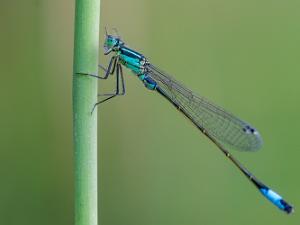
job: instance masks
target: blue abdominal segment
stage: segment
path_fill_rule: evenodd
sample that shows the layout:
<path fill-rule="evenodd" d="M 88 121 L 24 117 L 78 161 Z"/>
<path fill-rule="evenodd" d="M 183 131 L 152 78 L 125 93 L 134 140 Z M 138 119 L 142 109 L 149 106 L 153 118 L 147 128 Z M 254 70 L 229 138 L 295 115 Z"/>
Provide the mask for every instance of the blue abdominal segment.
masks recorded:
<path fill-rule="evenodd" d="M 289 214 L 290 213 L 293 211 L 293 207 L 289 205 L 286 201 L 282 199 L 282 197 L 272 190 L 268 188 L 264 187 L 259 189 L 262 194 L 275 205 L 280 209 L 284 211 Z"/>
<path fill-rule="evenodd" d="M 157 83 L 150 77 L 146 74 L 140 74 L 142 75 L 138 75 L 139 79 L 142 80 L 146 88 L 148 88 L 150 90 L 155 90 L 157 86 Z"/>
<path fill-rule="evenodd" d="M 142 74 L 138 76 L 141 81 L 144 81 L 146 76 L 145 74 Z"/>

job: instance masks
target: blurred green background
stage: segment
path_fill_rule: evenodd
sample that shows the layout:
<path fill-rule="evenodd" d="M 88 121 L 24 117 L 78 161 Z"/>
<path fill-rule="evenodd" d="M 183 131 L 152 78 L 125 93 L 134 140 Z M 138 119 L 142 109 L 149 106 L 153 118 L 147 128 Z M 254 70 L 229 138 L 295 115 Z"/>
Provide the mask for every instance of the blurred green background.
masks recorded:
<path fill-rule="evenodd" d="M 128 71 L 125 72 L 127 88 L 126 96 L 117 98 L 99 107 L 99 223 L 105 225 L 133 225 L 252 224 L 299 224 L 300 218 L 297 208 L 300 204 L 299 190 L 300 124 L 300 77 L 300 26 L 299 1 L 287 1 L 189 0 L 185 1 L 135 0 L 101 0 L 101 47 L 104 39 L 104 26 L 111 28 L 116 27 L 126 43 L 146 55 L 152 63 L 174 75 L 176 79 L 254 125 L 264 137 L 264 145 L 261 151 L 254 153 L 231 152 L 251 171 L 296 207 L 295 214 L 288 216 L 278 210 L 261 195 L 221 153 L 163 98 L 143 87 L 142 83 Z M 72 138 L 72 104 L 71 100 L 74 20 L 74 1 L 48 1 L 29 0 L 25 1 L 0 1 L 1 82 L 0 155 L 0 224 L 6 225 L 27 224 L 60 225 L 73 224 L 74 185 Z M 99 86 L 103 90 L 113 89 L 113 81 L 108 81 Z M 100 48 L 100 60 L 102 64 L 108 63 Z"/>

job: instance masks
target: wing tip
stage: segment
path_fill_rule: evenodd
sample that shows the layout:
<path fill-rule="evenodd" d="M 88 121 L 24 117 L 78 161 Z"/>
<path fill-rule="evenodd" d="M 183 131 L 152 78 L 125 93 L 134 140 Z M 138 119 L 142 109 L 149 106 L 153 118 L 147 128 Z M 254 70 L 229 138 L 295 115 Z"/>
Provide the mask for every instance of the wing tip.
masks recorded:
<path fill-rule="evenodd" d="M 248 124 L 243 127 L 243 131 L 248 135 L 252 137 L 252 138 L 249 139 L 249 144 L 243 148 L 242 149 L 242 150 L 251 151 L 255 151 L 259 150 L 262 146 L 263 145 L 263 141 L 262 137 L 258 131 L 253 127 Z"/>

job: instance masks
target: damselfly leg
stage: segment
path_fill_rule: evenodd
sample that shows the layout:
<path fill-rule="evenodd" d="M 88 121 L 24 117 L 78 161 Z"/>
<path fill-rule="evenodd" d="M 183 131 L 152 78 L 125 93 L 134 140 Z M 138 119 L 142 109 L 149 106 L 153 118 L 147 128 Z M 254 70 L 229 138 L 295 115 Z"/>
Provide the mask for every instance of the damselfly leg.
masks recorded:
<path fill-rule="evenodd" d="M 112 92 L 114 93 L 105 93 L 96 95 L 99 97 L 103 96 L 107 97 L 98 102 L 94 105 L 92 110 L 91 112 L 92 114 L 96 106 L 116 96 L 125 94 L 125 83 L 123 75 L 122 67 L 121 66 L 118 62 L 119 62 L 119 57 L 115 56 L 113 56 L 110 61 L 107 67 L 107 68 L 99 64 L 98 67 L 102 69 L 105 72 L 103 77 L 98 75 L 88 73 L 84 73 L 80 72 L 75 74 L 85 75 L 93 77 L 100 79 L 104 79 L 104 80 L 108 79 L 109 75 L 117 74 L 116 75 L 116 82 L 115 91 Z M 122 90 L 120 92 L 120 80 L 121 82 L 121 86 Z"/>
<path fill-rule="evenodd" d="M 123 72 L 121 64 L 117 64 L 113 67 L 115 68 L 116 66 L 116 89 L 114 93 L 106 94 L 98 94 L 98 96 L 109 96 L 104 99 L 96 103 L 95 104 L 93 108 L 91 113 L 93 113 L 94 109 L 100 104 L 105 102 L 117 96 L 121 96 L 125 94 L 125 83 L 123 75 Z M 120 89 L 120 81 L 121 83 L 121 92 Z"/>
<path fill-rule="evenodd" d="M 101 77 L 101 76 L 90 73 L 78 72 L 75 74 L 81 75 L 85 75 L 98 78 L 99 79 L 107 79 L 109 75 L 112 75 L 114 73 L 116 64 L 117 57 L 115 56 L 113 56 L 110 61 L 108 66 L 106 69 L 104 66 L 100 65 L 97 66 L 102 69 L 105 72 L 103 77 Z"/>

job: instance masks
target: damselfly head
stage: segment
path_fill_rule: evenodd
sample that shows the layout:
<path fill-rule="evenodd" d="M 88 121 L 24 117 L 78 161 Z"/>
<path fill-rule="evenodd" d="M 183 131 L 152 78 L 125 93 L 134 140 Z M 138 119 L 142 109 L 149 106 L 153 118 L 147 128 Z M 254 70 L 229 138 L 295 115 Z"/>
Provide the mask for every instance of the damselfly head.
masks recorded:
<path fill-rule="evenodd" d="M 106 38 L 104 44 L 104 54 L 106 55 L 110 53 L 112 51 L 116 51 L 118 50 L 120 46 L 124 44 L 118 36 L 115 36 L 106 34 Z"/>

